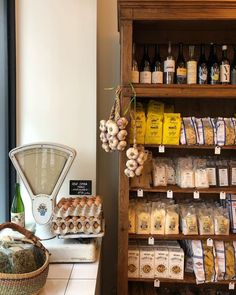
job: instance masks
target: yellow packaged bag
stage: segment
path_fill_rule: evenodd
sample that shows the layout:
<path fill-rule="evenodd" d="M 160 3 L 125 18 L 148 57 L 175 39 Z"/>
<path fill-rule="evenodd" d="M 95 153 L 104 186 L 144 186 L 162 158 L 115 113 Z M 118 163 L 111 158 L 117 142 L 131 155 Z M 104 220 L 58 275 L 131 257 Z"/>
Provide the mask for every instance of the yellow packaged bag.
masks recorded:
<path fill-rule="evenodd" d="M 145 140 L 145 144 L 161 144 L 162 142 L 162 126 L 163 124 L 162 119 L 162 115 L 153 115 L 147 117 L 146 126 Z"/>
<path fill-rule="evenodd" d="M 162 143 L 165 145 L 179 145 L 180 134 L 181 124 L 181 118 L 180 113 L 164 113 L 163 133 L 163 138 Z"/>
<path fill-rule="evenodd" d="M 164 113 L 174 113 L 174 105 L 166 104 L 164 106 Z"/>
<path fill-rule="evenodd" d="M 144 144 L 145 140 L 146 121 L 146 119 L 144 111 L 142 112 L 137 112 L 136 117 L 136 143 L 139 144 Z M 133 120 L 131 121 L 130 134 L 130 143 L 133 144 L 134 136 L 135 121 Z"/>

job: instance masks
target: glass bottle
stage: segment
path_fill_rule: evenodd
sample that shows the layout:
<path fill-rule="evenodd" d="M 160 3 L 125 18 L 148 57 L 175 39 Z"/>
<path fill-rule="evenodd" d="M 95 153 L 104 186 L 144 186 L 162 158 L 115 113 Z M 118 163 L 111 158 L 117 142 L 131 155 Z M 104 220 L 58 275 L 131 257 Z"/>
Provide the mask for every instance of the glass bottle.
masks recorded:
<path fill-rule="evenodd" d="M 132 61 L 132 65 L 131 78 L 131 82 L 134 83 L 139 83 L 139 73 L 138 64 L 136 58 L 135 43 L 133 43 Z"/>
<path fill-rule="evenodd" d="M 185 60 L 183 54 L 183 44 L 181 43 L 179 43 L 179 51 L 177 60 L 176 65 L 176 83 L 179 84 L 186 84 L 187 80 L 187 72 Z"/>
<path fill-rule="evenodd" d="M 189 60 L 187 62 L 187 84 L 196 84 L 197 82 L 197 62 L 194 57 L 194 52 L 195 46 L 193 45 L 191 46 L 189 46 Z"/>
<path fill-rule="evenodd" d="M 234 56 L 231 66 L 231 84 L 235 85 L 236 83 L 236 47 L 234 47 Z"/>
<path fill-rule="evenodd" d="M 208 67 L 209 74 L 208 77 L 208 83 L 212 85 L 217 84 L 219 84 L 219 80 L 220 76 L 219 74 L 220 72 L 218 60 L 216 53 L 216 45 L 212 43 L 210 45 L 210 52 L 208 62 L 209 69 Z"/>
<path fill-rule="evenodd" d="M 151 82 L 151 66 L 150 59 L 148 53 L 148 46 L 146 45 L 144 45 L 144 50 L 143 57 L 141 62 L 140 73 L 140 83 L 145 83 L 150 84 Z"/>
<path fill-rule="evenodd" d="M 21 196 L 20 189 L 20 184 L 18 183 L 16 183 L 15 190 L 15 194 L 12 202 L 11 209 L 11 222 L 15 223 L 23 227 L 25 226 L 25 210 L 23 201 Z"/>
<path fill-rule="evenodd" d="M 159 45 L 155 45 L 155 54 L 152 65 L 152 83 L 157 84 L 163 84 L 163 76 L 162 61 L 160 55 Z"/>
<path fill-rule="evenodd" d="M 229 84 L 230 82 L 230 63 L 228 58 L 227 57 L 227 45 L 223 45 L 222 48 L 222 59 L 220 63 L 220 83 L 223 84 Z"/>
<path fill-rule="evenodd" d="M 174 84 L 175 70 L 175 60 L 171 53 L 171 42 L 169 42 L 168 49 L 168 55 L 165 61 L 164 62 L 164 83 L 167 84 Z"/>
<path fill-rule="evenodd" d="M 198 84 L 207 84 L 208 82 L 208 70 L 207 63 L 205 55 L 205 47 L 202 43 L 201 45 L 201 51 L 199 60 L 198 65 Z"/>

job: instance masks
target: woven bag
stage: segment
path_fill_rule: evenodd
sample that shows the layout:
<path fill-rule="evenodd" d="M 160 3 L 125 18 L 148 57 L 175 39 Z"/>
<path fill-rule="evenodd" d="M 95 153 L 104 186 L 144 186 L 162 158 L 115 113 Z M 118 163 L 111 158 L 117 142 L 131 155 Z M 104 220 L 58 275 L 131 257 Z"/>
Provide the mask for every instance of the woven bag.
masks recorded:
<path fill-rule="evenodd" d="M 40 242 L 38 238 L 29 231 L 22 227 L 13 223 L 8 222 L 6 223 L 0 224 L 0 231 L 6 228 L 10 228 L 17 231 L 25 236 L 26 239 L 23 239 L 24 242 L 32 244 L 37 247 L 44 251 L 46 259 L 43 265 L 38 269 L 32 272 L 20 274 L 16 274 L 0 273 L 0 295 L 34 295 L 38 294 L 45 285 L 48 273 L 49 265 L 49 253 Z"/>

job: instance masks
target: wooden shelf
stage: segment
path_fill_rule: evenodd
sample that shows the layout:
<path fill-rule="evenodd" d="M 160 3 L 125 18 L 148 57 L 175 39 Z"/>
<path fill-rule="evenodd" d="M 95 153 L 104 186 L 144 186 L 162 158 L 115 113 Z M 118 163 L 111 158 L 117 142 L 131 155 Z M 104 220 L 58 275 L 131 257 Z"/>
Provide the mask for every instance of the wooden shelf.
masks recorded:
<path fill-rule="evenodd" d="M 225 99 L 236 99 L 236 85 L 186 85 L 188 84 L 181 85 L 175 84 L 171 85 L 159 84 L 160 85 L 152 84 L 134 84 L 135 89 L 137 97 L 155 97 L 160 98 L 164 97 L 175 98 L 190 98 L 194 97 L 203 99 L 207 98 L 215 100 L 224 98 Z M 132 96 L 132 90 L 130 86 L 126 86 L 128 87 L 124 87 L 124 96 Z"/>
<path fill-rule="evenodd" d="M 193 274 L 185 273 L 184 278 L 183 280 L 172 279 L 164 278 L 159 278 L 158 280 L 162 283 L 169 283 L 187 284 L 196 284 L 196 282 L 195 275 Z M 225 280 L 221 280 L 221 281 L 205 283 L 204 286 L 205 284 L 216 285 L 229 285 L 230 282 L 235 283 L 235 281 Z M 155 283 L 154 282 L 154 277 L 153 279 L 137 278 L 128 278 L 128 281 L 145 282 Z"/>
<path fill-rule="evenodd" d="M 132 192 L 139 191 L 137 190 L 142 189 L 144 193 L 145 192 L 156 193 L 154 192 L 161 193 L 166 193 L 167 191 L 171 191 L 174 193 L 190 194 L 191 192 L 192 194 L 196 191 L 197 191 L 201 194 L 221 194 L 219 193 L 224 192 L 227 194 L 235 194 L 236 192 L 236 187 L 215 187 L 202 189 L 194 188 L 181 188 L 175 185 L 170 185 L 166 187 L 157 187 L 147 188 L 135 187 L 131 187 L 130 190 Z"/>
<path fill-rule="evenodd" d="M 185 149 L 208 150 L 213 150 L 217 147 L 216 146 L 208 145 L 164 145 L 165 149 Z M 236 150 L 236 145 L 230 145 L 228 146 L 220 146 L 221 150 Z M 145 144 L 144 146 L 147 148 L 160 148 L 158 147 L 162 145 L 150 144 Z"/>
<path fill-rule="evenodd" d="M 161 235 L 141 234 L 129 234 L 129 239 L 148 240 L 149 237 L 153 237 L 156 240 L 206 240 L 209 238 L 216 241 L 236 241 L 236 234 L 222 235 L 184 235 L 181 233 L 177 235 Z"/>

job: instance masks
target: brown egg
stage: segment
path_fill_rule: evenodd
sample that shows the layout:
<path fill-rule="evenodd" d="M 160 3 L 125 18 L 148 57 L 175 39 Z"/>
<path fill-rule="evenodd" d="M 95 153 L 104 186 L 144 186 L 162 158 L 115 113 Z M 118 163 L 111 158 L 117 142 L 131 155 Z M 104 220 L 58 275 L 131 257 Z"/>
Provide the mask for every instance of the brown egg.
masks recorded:
<path fill-rule="evenodd" d="M 81 199 L 80 202 L 80 206 L 83 207 L 85 206 L 86 202 L 84 199 Z"/>
<path fill-rule="evenodd" d="M 63 206 L 63 208 L 66 212 L 70 206 L 70 204 L 66 202 Z"/>
<path fill-rule="evenodd" d="M 97 196 L 95 202 L 95 203 L 98 207 L 100 205 L 102 201 L 101 202 L 101 197 L 99 196 Z"/>
<path fill-rule="evenodd" d="M 92 199 L 88 199 L 87 204 L 90 208 L 91 207 L 93 203 L 94 203 Z"/>

